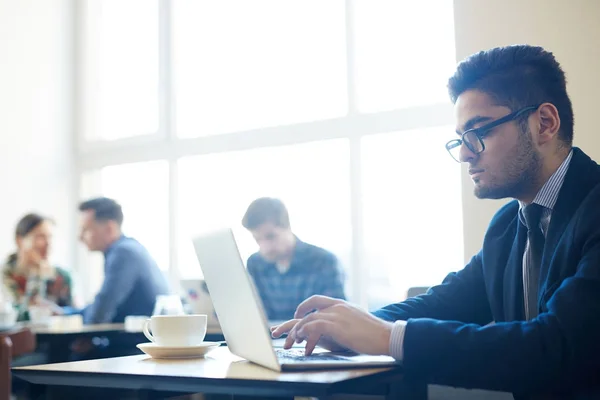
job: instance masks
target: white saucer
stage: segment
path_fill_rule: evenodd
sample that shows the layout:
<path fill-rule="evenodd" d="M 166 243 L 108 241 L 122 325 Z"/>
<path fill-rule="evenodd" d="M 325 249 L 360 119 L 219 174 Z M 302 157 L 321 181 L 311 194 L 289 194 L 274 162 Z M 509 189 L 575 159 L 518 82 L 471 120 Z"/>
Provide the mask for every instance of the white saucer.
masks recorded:
<path fill-rule="evenodd" d="M 153 358 L 160 359 L 177 359 L 200 358 L 202 357 L 211 350 L 220 346 L 221 342 L 204 342 L 195 346 L 160 346 L 152 342 L 147 343 L 142 343 L 137 345 L 138 348 Z"/>

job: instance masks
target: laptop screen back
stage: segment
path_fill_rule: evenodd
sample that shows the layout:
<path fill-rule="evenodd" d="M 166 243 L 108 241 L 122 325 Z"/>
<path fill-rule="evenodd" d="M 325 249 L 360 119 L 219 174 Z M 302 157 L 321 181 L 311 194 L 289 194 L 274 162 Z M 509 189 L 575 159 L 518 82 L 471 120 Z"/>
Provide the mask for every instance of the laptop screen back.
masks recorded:
<path fill-rule="evenodd" d="M 233 233 L 230 229 L 223 229 L 195 237 L 193 241 L 198 260 L 204 276 L 223 334 L 232 353 L 266 367 L 280 371 L 280 365 L 274 353 L 267 322 L 259 297 L 241 259 Z"/>

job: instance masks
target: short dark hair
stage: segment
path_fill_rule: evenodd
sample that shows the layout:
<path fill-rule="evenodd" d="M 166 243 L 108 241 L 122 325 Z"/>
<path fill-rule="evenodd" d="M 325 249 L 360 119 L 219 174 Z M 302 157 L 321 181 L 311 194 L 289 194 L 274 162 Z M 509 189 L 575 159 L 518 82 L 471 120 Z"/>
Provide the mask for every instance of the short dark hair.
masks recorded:
<path fill-rule="evenodd" d="M 454 104 L 458 97 L 467 90 L 476 89 L 489 95 L 500 105 L 508 107 L 513 111 L 529 106 L 535 106 L 546 102 L 551 103 L 557 108 L 561 122 L 559 133 L 559 138 L 570 147 L 572 145 L 574 120 L 572 105 L 566 89 L 566 80 L 564 72 L 552 53 L 538 46 L 522 45 L 492 48 L 472 55 L 460 62 L 454 75 L 449 79 L 448 87 L 451 100 Z"/>
<path fill-rule="evenodd" d="M 267 197 L 263 197 L 255 200 L 250 204 L 242 220 L 242 225 L 249 230 L 253 230 L 257 228 L 261 225 L 267 222 L 271 222 L 277 226 L 285 228 L 289 228 L 290 226 L 289 214 L 283 202 L 279 199 Z"/>
<path fill-rule="evenodd" d="M 98 197 L 82 202 L 79 206 L 79 211 L 84 211 L 93 210 L 94 212 L 95 220 L 100 221 L 115 221 L 121 227 L 124 218 L 121 205 L 114 200 L 106 197 Z"/>
<path fill-rule="evenodd" d="M 25 237 L 36 228 L 44 222 L 48 221 L 53 222 L 51 219 L 36 213 L 28 213 L 19 220 L 16 226 L 15 231 L 15 237 Z"/>

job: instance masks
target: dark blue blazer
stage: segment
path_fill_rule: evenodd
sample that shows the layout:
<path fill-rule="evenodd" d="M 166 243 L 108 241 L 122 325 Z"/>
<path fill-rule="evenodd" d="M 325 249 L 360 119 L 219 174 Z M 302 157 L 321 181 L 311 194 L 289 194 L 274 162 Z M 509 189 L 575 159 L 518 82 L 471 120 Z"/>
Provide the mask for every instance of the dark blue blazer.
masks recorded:
<path fill-rule="evenodd" d="M 516 397 L 544 396 L 551 395 L 555 398 L 600 398 L 600 167 L 578 148 L 574 148 L 574 153 L 552 215 L 547 235 L 540 276 L 539 317 L 525 322 L 522 276 L 522 260 L 526 239 L 526 229 L 518 219 L 518 201 L 513 201 L 499 210 L 492 220 L 484 238 L 482 250 L 474 256 L 463 270 L 448 275 L 441 285 L 431 288 L 426 294 L 377 310 L 374 314 L 388 321 L 408 320 L 404 341 L 404 366 L 407 378 L 445 385 L 513 392 Z M 433 230 L 436 221 L 430 221 Z"/>

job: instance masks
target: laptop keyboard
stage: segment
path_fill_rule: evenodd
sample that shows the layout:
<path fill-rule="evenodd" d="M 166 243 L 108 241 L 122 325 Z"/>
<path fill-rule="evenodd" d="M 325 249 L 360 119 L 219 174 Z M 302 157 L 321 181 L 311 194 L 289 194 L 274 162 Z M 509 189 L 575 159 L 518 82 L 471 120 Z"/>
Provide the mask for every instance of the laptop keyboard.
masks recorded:
<path fill-rule="evenodd" d="M 314 353 L 308 356 L 305 355 L 304 350 L 296 350 L 292 349 L 288 350 L 279 349 L 275 349 L 275 353 L 281 363 L 299 362 L 314 361 L 334 361 L 347 360 L 347 357 L 336 355 L 329 353 Z"/>

